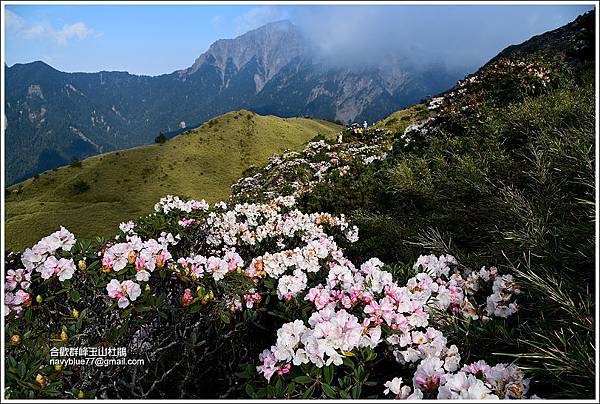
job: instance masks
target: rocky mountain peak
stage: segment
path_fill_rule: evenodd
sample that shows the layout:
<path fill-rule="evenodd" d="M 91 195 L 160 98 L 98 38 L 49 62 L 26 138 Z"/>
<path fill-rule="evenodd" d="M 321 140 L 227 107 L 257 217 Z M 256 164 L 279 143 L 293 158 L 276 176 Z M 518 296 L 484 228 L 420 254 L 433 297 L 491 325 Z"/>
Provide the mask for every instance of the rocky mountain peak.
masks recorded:
<path fill-rule="evenodd" d="M 286 20 L 282 20 L 265 25 L 232 39 L 220 39 L 212 44 L 207 51 L 198 57 L 193 65 L 189 68 L 180 72 L 180 76 L 187 76 L 194 73 L 205 64 L 213 65 L 220 71 L 225 84 L 225 77 L 227 68 L 233 66 L 238 72 L 249 62 L 254 59 L 259 68 L 258 77 L 254 77 L 257 84 L 257 92 L 286 65 L 296 58 L 303 55 L 307 50 L 306 42 L 298 27 Z"/>

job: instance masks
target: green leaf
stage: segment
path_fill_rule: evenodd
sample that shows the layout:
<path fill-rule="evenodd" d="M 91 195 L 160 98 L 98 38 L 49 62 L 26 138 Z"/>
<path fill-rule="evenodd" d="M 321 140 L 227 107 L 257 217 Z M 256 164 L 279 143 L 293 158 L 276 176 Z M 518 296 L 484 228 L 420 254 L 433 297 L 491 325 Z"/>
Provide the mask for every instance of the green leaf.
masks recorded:
<path fill-rule="evenodd" d="M 360 365 L 355 369 L 354 373 L 355 379 L 358 381 L 362 381 L 364 377 L 364 367 L 361 365 Z"/>
<path fill-rule="evenodd" d="M 327 384 L 331 384 L 332 380 L 333 382 L 334 370 L 333 365 L 330 365 L 324 368 L 324 373 L 325 381 Z"/>
<path fill-rule="evenodd" d="M 362 388 L 361 385 L 357 384 L 352 389 L 352 398 L 356 399 L 360 398 L 361 392 L 362 392 Z"/>
<path fill-rule="evenodd" d="M 350 399 L 352 398 L 348 392 L 344 390 L 340 390 L 339 393 L 340 397 L 343 399 Z"/>
<path fill-rule="evenodd" d="M 196 304 L 192 306 L 189 311 L 191 313 L 196 313 L 200 311 L 202 307 L 200 304 Z"/>
<path fill-rule="evenodd" d="M 98 261 L 94 261 L 88 265 L 87 268 L 88 271 L 92 271 L 100 266 L 100 262 Z"/>
<path fill-rule="evenodd" d="M 222 314 L 220 318 L 221 318 L 221 319 L 224 323 L 229 324 L 230 322 L 230 317 L 228 315 L 224 314 Z"/>
<path fill-rule="evenodd" d="M 307 384 L 311 382 L 312 380 L 309 376 L 303 375 L 302 375 L 294 378 L 293 381 L 300 384 Z"/>
<path fill-rule="evenodd" d="M 18 366 L 18 373 L 20 378 L 24 378 L 26 373 L 26 369 L 25 362 L 20 362 Z"/>
<path fill-rule="evenodd" d="M 73 289 L 71 292 L 71 299 L 76 302 L 80 300 L 80 292 L 77 290 Z"/>
<path fill-rule="evenodd" d="M 324 393 L 330 398 L 336 398 L 337 396 L 335 389 L 331 386 L 327 384 L 322 384 L 322 386 L 321 386 Z"/>
<path fill-rule="evenodd" d="M 350 358 L 346 357 L 344 357 L 343 360 L 343 364 L 353 369 L 355 368 L 355 364 L 354 363 Z"/>
<path fill-rule="evenodd" d="M 254 387 L 250 384 L 248 382 L 245 386 L 245 390 L 246 394 L 250 397 L 254 397 L 255 391 Z"/>
<path fill-rule="evenodd" d="M 314 392 L 315 388 L 315 384 L 312 384 L 309 388 L 308 387 L 302 395 L 303 400 L 304 399 L 311 398 Z"/>
<path fill-rule="evenodd" d="M 265 398 L 267 395 L 267 390 L 266 388 L 262 388 L 258 390 L 257 390 L 254 397 L 257 398 Z"/>
<path fill-rule="evenodd" d="M 283 381 L 280 377 L 276 382 L 275 387 L 275 392 L 276 396 L 280 397 L 283 390 Z"/>

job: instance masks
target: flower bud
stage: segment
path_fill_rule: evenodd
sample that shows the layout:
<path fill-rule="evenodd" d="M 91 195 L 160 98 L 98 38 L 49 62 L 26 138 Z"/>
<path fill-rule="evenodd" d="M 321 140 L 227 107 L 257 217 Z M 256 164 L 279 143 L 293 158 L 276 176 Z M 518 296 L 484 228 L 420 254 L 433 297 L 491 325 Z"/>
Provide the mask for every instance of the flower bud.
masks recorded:
<path fill-rule="evenodd" d="M 73 308 L 72 311 L 72 316 L 74 319 L 78 319 L 79 317 L 79 313 L 77 309 Z"/>
<path fill-rule="evenodd" d="M 136 259 L 137 255 L 135 251 L 131 251 L 128 256 L 128 263 L 130 264 L 134 264 Z"/>
<path fill-rule="evenodd" d="M 46 380 L 44 376 L 41 374 L 37 374 L 35 380 L 41 388 L 44 388 L 46 384 Z"/>
<path fill-rule="evenodd" d="M 146 292 L 150 291 L 150 287 L 149 284 L 146 284 L 145 289 Z"/>
<path fill-rule="evenodd" d="M 25 307 L 29 307 L 32 303 L 32 298 L 30 294 L 25 292 L 23 297 L 23 301 L 22 306 Z"/>
<path fill-rule="evenodd" d="M 20 344 L 21 340 L 21 336 L 17 334 L 13 335 L 12 335 L 10 339 L 10 344 L 12 345 L 16 345 Z"/>
<path fill-rule="evenodd" d="M 68 340 L 68 334 L 63 330 L 60 335 L 60 340 L 63 342 L 67 342 Z"/>
<path fill-rule="evenodd" d="M 42 296 L 41 295 L 37 295 L 36 298 L 36 302 L 39 304 L 41 304 L 43 300 Z"/>
<path fill-rule="evenodd" d="M 80 389 L 77 396 L 80 400 L 81 399 L 85 398 L 85 393 L 81 390 Z"/>
<path fill-rule="evenodd" d="M 54 367 L 55 371 L 60 372 L 62 369 L 62 365 L 58 364 L 54 365 Z"/>
<path fill-rule="evenodd" d="M 88 267 L 87 266 L 85 259 L 82 259 L 78 261 L 78 265 L 79 269 L 83 271 L 84 270 Z"/>

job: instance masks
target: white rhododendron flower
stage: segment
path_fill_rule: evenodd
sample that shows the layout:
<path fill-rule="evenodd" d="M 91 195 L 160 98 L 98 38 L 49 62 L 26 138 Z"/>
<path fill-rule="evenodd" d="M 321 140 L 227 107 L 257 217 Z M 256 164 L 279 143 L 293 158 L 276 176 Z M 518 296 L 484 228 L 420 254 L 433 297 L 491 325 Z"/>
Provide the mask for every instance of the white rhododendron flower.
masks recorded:
<path fill-rule="evenodd" d="M 130 234 L 135 234 L 133 230 L 135 226 L 134 222 L 133 221 L 129 221 L 127 222 L 123 222 L 119 224 L 119 228 L 123 233 Z"/>
<path fill-rule="evenodd" d="M 399 395 L 401 391 L 402 380 L 403 379 L 399 377 L 395 377 L 390 381 L 385 382 L 384 385 L 386 387 L 384 391 L 384 394 L 389 394 L 390 392 L 396 395 Z"/>

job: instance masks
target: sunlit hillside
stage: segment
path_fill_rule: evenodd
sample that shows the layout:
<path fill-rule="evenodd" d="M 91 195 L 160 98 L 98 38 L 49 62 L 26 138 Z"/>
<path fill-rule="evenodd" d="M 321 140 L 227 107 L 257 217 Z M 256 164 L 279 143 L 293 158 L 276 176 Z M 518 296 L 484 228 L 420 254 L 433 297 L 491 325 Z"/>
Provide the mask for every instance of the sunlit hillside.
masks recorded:
<path fill-rule="evenodd" d="M 340 128 L 332 122 L 299 118 L 280 118 L 273 116 L 262 116 L 243 110 L 238 112 L 231 112 L 209 121 L 202 126 L 166 142 L 92 157 L 75 164 L 52 170 L 10 188 L 6 200 L 6 236 L 7 248 L 23 249 L 62 224 L 80 237 L 107 236 L 114 234 L 119 222 L 151 212 L 156 201 L 166 194 L 178 194 L 214 202 L 228 198 L 231 186 L 249 166 L 263 164 L 272 154 L 299 147 L 320 133 L 333 138 Z"/>

